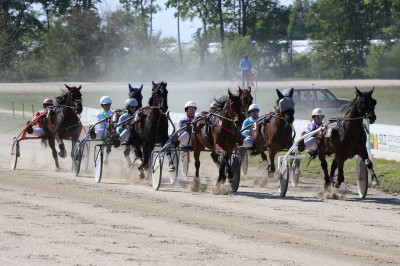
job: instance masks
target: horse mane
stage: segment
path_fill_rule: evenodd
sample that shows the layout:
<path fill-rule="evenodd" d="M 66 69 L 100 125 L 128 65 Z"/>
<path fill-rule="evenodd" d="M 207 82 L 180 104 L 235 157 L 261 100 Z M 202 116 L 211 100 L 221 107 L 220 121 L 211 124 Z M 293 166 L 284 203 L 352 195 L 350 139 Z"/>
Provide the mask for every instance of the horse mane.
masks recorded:
<path fill-rule="evenodd" d="M 69 92 L 67 91 L 61 90 L 62 92 L 63 93 L 59 96 L 55 97 L 57 104 L 61 105 L 65 104 L 67 96 Z"/>
<path fill-rule="evenodd" d="M 350 105 L 350 106 L 354 106 L 355 102 L 357 99 L 357 94 L 354 99 L 351 100 Z M 347 117 L 349 115 L 352 108 L 348 108 L 350 109 L 346 111 L 348 112 L 345 113 L 345 117 Z"/>
<path fill-rule="evenodd" d="M 217 99 L 215 97 L 211 107 L 210 108 L 210 112 L 212 112 L 221 111 L 223 108 L 225 104 L 228 99 L 228 96 L 226 95 L 224 95 Z"/>

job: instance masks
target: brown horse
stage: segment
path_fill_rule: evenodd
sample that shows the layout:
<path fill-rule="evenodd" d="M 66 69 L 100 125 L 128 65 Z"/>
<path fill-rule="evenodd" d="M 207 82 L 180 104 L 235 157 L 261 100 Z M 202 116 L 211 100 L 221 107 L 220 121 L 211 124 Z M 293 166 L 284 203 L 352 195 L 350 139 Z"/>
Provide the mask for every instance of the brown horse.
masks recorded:
<path fill-rule="evenodd" d="M 239 95 L 234 95 L 228 90 L 228 94 L 227 99 L 216 100 L 217 105 L 210 110 L 211 113 L 207 112 L 202 112 L 199 117 L 203 118 L 194 123 L 191 135 L 191 141 L 194 153 L 196 172 L 195 176 L 198 181 L 199 176 L 200 158 L 200 152 L 206 147 L 212 151 L 211 156 L 214 162 L 219 169 L 219 175 L 217 183 L 224 183 L 226 179 L 225 169 L 227 168 L 228 178 L 232 179 L 232 172 L 228 160 L 230 159 L 239 136 L 238 126 L 240 128 L 245 117 L 242 111 L 242 104 L 241 100 L 242 92 L 243 91 L 239 90 Z"/>
<path fill-rule="evenodd" d="M 242 106 L 242 112 L 246 115 L 249 107 L 253 102 L 253 98 L 251 94 L 251 88 L 250 86 L 246 89 L 241 89 L 239 86 L 237 93 L 237 95 L 241 95 Z M 240 93 L 241 90 L 241 94 Z"/>
<path fill-rule="evenodd" d="M 339 118 L 335 120 L 330 120 L 326 126 L 325 132 L 316 134 L 318 150 L 318 154 L 324 174 L 325 183 L 323 187 L 328 188 L 333 180 L 336 169 L 338 167 L 338 175 L 337 182 L 332 183 L 334 187 L 339 188 L 344 179 L 343 166 L 346 160 L 356 155 L 360 156 L 366 165 L 371 176 L 373 185 L 379 185 L 379 182 L 374 172 L 372 163 L 369 159 L 366 147 L 366 133 L 363 127 L 363 118 L 367 119 L 370 124 L 374 123 L 377 118 L 374 111 L 377 101 L 371 97 L 374 89 L 368 92 L 361 92 L 356 88 L 356 97 L 352 102 L 352 106 L 345 118 Z M 325 158 L 326 154 L 335 154 L 331 168 L 330 177 L 328 173 L 327 163 Z"/>
<path fill-rule="evenodd" d="M 77 87 L 70 87 L 64 84 L 68 90 L 61 95 L 56 97 L 57 105 L 53 106 L 52 109 L 48 115 L 42 118 L 42 123 L 45 134 L 44 139 L 47 139 L 49 145 L 52 150 L 52 154 L 56 164 L 56 168 L 60 169 L 57 153 L 55 146 L 55 138 L 59 139 L 61 142 L 59 145 L 60 151 L 58 154 L 61 158 L 65 158 L 67 154 L 63 140 L 71 140 L 73 143 L 79 140 L 79 137 L 82 130 L 82 126 L 78 116 L 82 111 L 82 101 L 81 86 Z M 70 156 L 73 156 L 72 151 Z"/>
<path fill-rule="evenodd" d="M 294 120 L 294 116 L 295 110 L 294 111 L 295 104 L 292 98 L 293 92 L 292 88 L 287 96 L 285 96 L 277 89 L 276 91 L 279 98 L 276 103 L 275 111 L 264 115 L 264 118 L 259 120 L 251 125 L 251 131 L 257 151 L 260 153 L 263 160 L 266 164 L 268 175 L 271 176 L 275 171 L 275 167 L 274 160 L 276 153 L 285 149 L 289 149 L 293 145 L 292 124 Z M 264 151 L 265 146 L 268 149 L 270 164 L 269 164 L 267 156 Z"/>

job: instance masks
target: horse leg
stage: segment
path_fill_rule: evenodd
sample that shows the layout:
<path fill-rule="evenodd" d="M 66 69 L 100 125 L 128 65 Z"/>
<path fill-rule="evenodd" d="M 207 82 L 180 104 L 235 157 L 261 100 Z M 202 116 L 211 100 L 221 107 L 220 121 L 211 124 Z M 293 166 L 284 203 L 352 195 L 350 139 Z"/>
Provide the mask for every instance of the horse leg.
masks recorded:
<path fill-rule="evenodd" d="M 335 172 L 338 166 L 337 161 L 337 155 L 335 154 L 331 167 L 330 178 L 330 182 L 333 182 L 334 178 Z"/>
<path fill-rule="evenodd" d="M 367 167 L 370 175 L 371 175 L 372 181 L 372 185 L 375 186 L 379 186 L 379 182 L 375 173 L 373 169 L 373 164 L 371 160 L 369 158 L 368 153 L 367 151 L 363 151 L 358 154 L 362 159 Z"/>
<path fill-rule="evenodd" d="M 337 158 L 338 175 L 337 182 L 334 183 L 334 187 L 337 188 L 339 188 L 341 184 L 344 180 L 344 172 L 343 170 L 344 162 L 341 158 Z"/>
<path fill-rule="evenodd" d="M 268 170 L 267 168 L 268 172 L 268 176 L 271 178 L 273 178 L 275 170 L 274 160 L 275 154 L 276 156 L 276 151 L 274 151 L 271 149 L 268 150 L 270 160 L 270 164 Z"/>
<path fill-rule="evenodd" d="M 130 155 L 130 147 L 127 145 L 124 151 L 124 155 L 127 162 L 128 166 L 132 166 L 133 165 L 129 155 Z"/>
<path fill-rule="evenodd" d="M 52 154 L 55 161 L 56 167 L 57 169 L 61 169 L 60 168 L 58 161 L 58 157 L 57 152 L 55 146 L 55 139 L 51 137 L 48 138 L 48 143 L 52 151 Z"/>
<path fill-rule="evenodd" d="M 225 183 L 226 179 L 226 175 L 225 170 L 227 166 L 227 156 L 228 156 L 226 152 L 224 151 L 222 151 L 218 157 L 218 160 L 220 165 L 219 172 L 219 176 L 217 182 L 217 184 L 220 183 L 222 184 Z"/>
<path fill-rule="evenodd" d="M 331 181 L 330 177 L 328 173 L 328 165 L 326 161 L 325 154 L 325 152 L 321 152 L 320 150 L 319 155 L 319 159 L 321 163 L 321 167 L 323 170 L 324 174 L 324 178 L 325 182 L 324 187 L 326 190 L 330 185 Z"/>
<path fill-rule="evenodd" d="M 264 151 L 259 152 L 261 153 L 261 156 L 263 161 L 266 165 L 266 169 L 268 172 L 269 175 L 270 171 L 270 165 L 268 161 L 268 158 Z"/>
<path fill-rule="evenodd" d="M 214 152 L 211 152 L 211 156 L 213 160 L 213 161 L 218 168 L 219 169 L 221 168 L 221 164 L 219 160 L 219 156 Z"/>
<path fill-rule="evenodd" d="M 149 168 L 150 164 L 151 154 L 153 150 L 153 148 L 148 148 L 152 145 L 148 145 L 146 142 L 143 146 L 143 161 L 142 165 L 138 168 L 139 170 L 139 175 L 140 179 L 141 179 L 145 178 L 145 174 L 144 171 Z"/>
<path fill-rule="evenodd" d="M 111 146 L 107 146 L 106 148 L 106 152 L 105 157 L 103 162 L 104 164 L 108 164 L 108 158 L 111 151 Z"/>
<path fill-rule="evenodd" d="M 65 146 L 62 140 L 61 139 L 56 141 L 59 143 L 59 147 L 60 151 L 58 154 L 61 158 L 65 158 L 67 156 L 67 152 L 65 148 Z"/>
<path fill-rule="evenodd" d="M 199 178 L 199 172 L 200 164 L 200 160 L 199 160 L 201 148 L 199 147 L 193 146 L 193 151 L 194 151 L 193 153 L 195 161 L 195 169 L 196 167 L 195 176 L 197 178 Z"/>

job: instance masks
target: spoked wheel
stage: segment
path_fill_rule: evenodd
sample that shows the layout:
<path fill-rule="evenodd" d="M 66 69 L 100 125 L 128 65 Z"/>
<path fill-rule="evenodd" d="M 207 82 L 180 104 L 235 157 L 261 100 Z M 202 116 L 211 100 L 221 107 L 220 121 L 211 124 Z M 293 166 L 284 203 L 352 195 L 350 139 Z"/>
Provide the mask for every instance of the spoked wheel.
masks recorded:
<path fill-rule="evenodd" d="M 153 156 L 151 172 L 152 182 L 152 187 L 156 190 L 158 190 L 160 186 L 161 182 L 162 172 L 163 162 L 164 156 L 159 156 L 161 155 L 157 153 L 157 156 L 155 153 Z"/>
<path fill-rule="evenodd" d="M 189 151 L 182 151 L 181 153 L 182 159 L 181 157 L 182 163 L 181 169 L 183 176 L 188 176 L 189 163 L 190 159 L 190 155 Z"/>
<path fill-rule="evenodd" d="M 241 170 L 240 163 L 239 159 L 237 155 L 233 155 L 231 167 L 232 175 L 232 180 L 230 180 L 231 184 L 231 188 L 233 192 L 236 192 L 238 190 L 240 182 L 240 176 Z"/>
<path fill-rule="evenodd" d="M 244 151 L 240 151 L 241 165 L 240 164 L 241 170 L 241 175 L 246 175 L 248 170 L 248 154 L 246 150 L 242 150 Z"/>
<path fill-rule="evenodd" d="M 172 161 L 175 167 L 175 171 L 169 173 L 170 182 L 171 184 L 175 184 L 177 178 L 179 171 L 178 173 L 179 167 L 179 152 L 175 151 L 176 152 L 171 152 Z"/>
<path fill-rule="evenodd" d="M 102 175 L 103 159 L 103 147 L 101 146 L 95 146 L 94 159 L 95 164 L 94 173 L 95 180 L 98 184 L 101 180 Z"/>
<path fill-rule="evenodd" d="M 72 170 L 74 174 L 74 176 L 78 176 L 79 174 L 81 162 L 82 156 L 82 152 L 80 148 L 80 142 L 74 142 L 73 147 L 73 151 L 72 166 Z"/>
<path fill-rule="evenodd" d="M 295 187 L 297 187 L 299 179 L 300 173 L 300 160 L 298 159 L 292 159 L 291 162 L 290 177 L 292 186 Z"/>
<path fill-rule="evenodd" d="M 11 153 L 11 169 L 14 170 L 16 169 L 17 161 L 17 160 L 19 156 L 19 141 L 15 141 L 16 138 L 14 138 L 13 143 L 13 145 Z"/>
<path fill-rule="evenodd" d="M 358 173 L 357 181 L 357 185 L 358 191 L 360 198 L 365 198 L 367 194 L 368 188 L 368 170 L 364 162 L 359 158 L 357 158 L 357 175 Z"/>
<path fill-rule="evenodd" d="M 82 151 L 81 152 L 81 166 L 82 166 L 84 171 L 87 172 L 89 167 L 89 163 L 90 147 L 90 143 L 86 142 L 84 146 Z"/>
<path fill-rule="evenodd" d="M 286 159 L 282 159 L 280 162 L 280 165 L 278 165 L 278 181 L 280 196 L 283 197 L 285 196 L 287 191 L 289 180 L 289 168 Z"/>

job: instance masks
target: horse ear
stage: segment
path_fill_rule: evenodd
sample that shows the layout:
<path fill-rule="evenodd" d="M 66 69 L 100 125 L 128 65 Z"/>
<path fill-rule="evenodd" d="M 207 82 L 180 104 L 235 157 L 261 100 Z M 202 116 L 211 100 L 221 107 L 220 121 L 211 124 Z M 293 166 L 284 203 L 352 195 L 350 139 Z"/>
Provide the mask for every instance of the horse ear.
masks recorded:
<path fill-rule="evenodd" d="M 153 92 L 156 86 L 156 82 L 155 84 L 153 80 L 152 82 L 152 88 Z"/>
<path fill-rule="evenodd" d="M 362 96 L 362 92 L 357 89 L 357 87 L 355 87 L 356 91 L 356 94 L 361 97 Z"/>
<path fill-rule="evenodd" d="M 283 94 L 277 89 L 276 90 L 277 94 L 279 98 L 280 99 L 284 98 Z"/>
<path fill-rule="evenodd" d="M 143 88 L 143 84 L 142 83 L 139 89 L 139 92 L 141 92 Z"/>
<path fill-rule="evenodd" d="M 70 91 L 71 89 L 71 87 L 70 87 L 66 84 L 64 84 L 66 88 Z"/>
<path fill-rule="evenodd" d="M 228 94 L 229 98 L 232 98 L 232 92 L 231 94 L 229 87 L 228 90 Z"/>
<path fill-rule="evenodd" d="M 294 90 L 293 88 L 292 88 L 289 93 L 289 97 L 292 98 Z"/>
<path fill-rule="evenodd" d="M 81 84 L 78 89 L 79 90 L 81 90 Z"/>
<path fill-rule="evenodd" d="M 371 94 L 371 96 L 375 88 L 375 85 L 371 91 L 369 91 L 369 94 Z"/>
<path fill-rule="evenodd" d="M 128 83 L 129 87 L 129 92 L 132 92 L 134 90 L 131 85 L 132 84 Z"/>
<path fill-rule="evenodd" d="M 249 86 L 248 88 L 249 94 L 251 91 L 251 86 Z"/>

